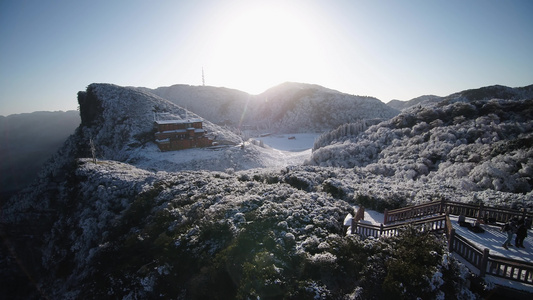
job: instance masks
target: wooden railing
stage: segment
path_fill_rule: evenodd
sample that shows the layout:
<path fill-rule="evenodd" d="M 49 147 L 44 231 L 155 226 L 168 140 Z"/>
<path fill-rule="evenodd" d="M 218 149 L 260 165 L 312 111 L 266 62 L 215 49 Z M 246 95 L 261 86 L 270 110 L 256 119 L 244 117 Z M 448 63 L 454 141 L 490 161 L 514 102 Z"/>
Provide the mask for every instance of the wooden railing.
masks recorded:
<path fill-rule="evenodd" d="M 485 248 L 483 251 L 479 249 L 473 244 L 463 237 L 455 233 L 452 237 L 449 243 L 449 248 L 451 248 L 451 251 L 456 253 L 466 260 L 468 262 L 480 270 L 480 276 L 483 276 L 482 271 L 485 270 L 482 265 L 486 265 L 486 261 L 488 256 L 489 249 Z"/>
<path fill-rule="evenodd" d="M 381 236 L 394 236 L 398 235 L 402 227 L 411 224 L 419 228 L 423 231 L 428 230 L 433 231 L 444 230 L 447 236 L 449 252 L 455 252 L 473 266 L 479 270 L 479 276 L 491 275 L 528 284 L 533 284 L 533 263 L 526 262 L 498 256 L 490 254 L 490 250 L 487 247 L 482 250 L 462 236 L 456 233 L 451 221 L 448 212 L 444 215 L 440 215 L 426 218 L 419 220 L 391 225 L 375 225 L 357 222 L 352 222 L 352 233 L 356 233 L 367 237 L 371 236 L 377 238 Z M 418 216 L 431 214 L 431 210 L 437 207 L 436 203 L 432 203 L 421 210 L 414 209 L 413 212 L 418 212 Z M 462 213 L 475 214 L 475 210 L 469 210 L 473 207 L 454 206 L 461 208 L 457 210 Z M 396 220 L 404 217 L 403 211 Z M 411 213 L 412 217 L 416 213 Z M 433 208 L 427 208 L 433 206 Z"/>
<path fill-rule="evenodd" d="M 445 201 L 445 207 L 444 211 L 450 214 L 455 215 L 463 215 L 467 217 L 484 219 L 485 218 L 497 223 L 504 223 L 514 217 L 527 217 L 525 216 L 533 217 L 533 213 L 529 213 L 522 211 L 511 209 L 486 206 L 485 207 L 482 203 L 479 205 L 468 204 L 459 202 Z"/>
<path fill-rule="evenodd" d="M 444 230 L 446 229 L 446 216 L 444 215 L 437 216 L 411 222 L 404 223 L 392 225 L 385 225 L 381 224 L 380 226 L 371 224 L 352 222 L 352 233 L 356 233 L 367 237 L 371 236 L 376 238 L 382 236 L 394 236 L 398 235 L 401 229 L 410 224 L 416 227 L 419 227 L 422 232 L 427 230 L 431 231 Z"/>
<path fill-rule="evenodd" d="M 517 281 L 529 284 L 533 284 L 533 264 L 523 263 L 525 262 L 507 258 L 503 259 L 498 256 L 489 255 L 489 256 L 485 271 L 485 274 L 501 277 L 511 280 Z"/>
<path fill-rule="evenodd" d="M 424 204 L 415 206 L 410 206 L 402 208 L 389 211 L 385 210 L 384 215 L 384 224 L 387 224 L 396 222 L 400 222 L 412 219 L 418 218 L 422 218 L 430 215 L 441 214 L 444 212 L 445 205 L 445 201 L 435 201 Z"/>
<path fill-rule="evenodd" d="M 472 218 L 476 218 L 480 217 L 480 213 L 481 209 L 484 206 L 480 205 L 476 205 L 458 202 L 445 202 L 444 207 L 444 211 L 445 211 L 452 215 L 463 215 L 466 217 Z"/>
<path fill-rule="evenodd" d="M 448 201 L 440 200 L 442 201 L 435 201 L 420 205 L 406 207 L 389 211 L 385 210 L 384 215 L 384 224 L 388 224 L 396 222 L 404 222 L 408 220 L 422 218 L 433 215 L 438 214 L 448 213 L 452 215 L 463 215 L 466 217 L 484 219 L 499 223 L 504 223 L 513 217 L 524 217 L 528 216 L 533 219 L 533 213 L 528 213 L 524 211 L 486 206 L 481 203 L 480 205 L 476 205 L 458 202 Z"/>
<path fill-rule="evenodd" d="M 452 250 L 479 270 L 479 276 L 482 277 L 489 275 L 500 277 L 510 280 L 517 281 L 529 284 L 533 284 L 533 264 L 522 261 L 516 260 L 495 255 L 490 255 L 490 251 L 487 247 L 482 251 L 463 237 L 459 235 L 455 234 L 449 245 L 452 249 Z"/>
<path fill-rule="evenodd" d="M 371 224 L 363 223 L 358 223 L 352 222 L 352 234 L 355 233 L 365 237 L 374 237 L 376 238 L 381 236 L 382 235 L 384 226 L 383 225 L 379 226 Z"/>
<path fill-rule="evenodd" d="M 446 232 L 448 239 L 449 252 L 455 252 L 479 270 L 479 276 L 491 275 L 505 278 L 510 280 L 517 281 L 529 284 L 533 284 L 533 263 L 525 262 L 490 254 L 490 250 L 485 247 L 483 251 L 470 242 L 465 238 L 455 233 L 451 221 L 446 214 Z"/>

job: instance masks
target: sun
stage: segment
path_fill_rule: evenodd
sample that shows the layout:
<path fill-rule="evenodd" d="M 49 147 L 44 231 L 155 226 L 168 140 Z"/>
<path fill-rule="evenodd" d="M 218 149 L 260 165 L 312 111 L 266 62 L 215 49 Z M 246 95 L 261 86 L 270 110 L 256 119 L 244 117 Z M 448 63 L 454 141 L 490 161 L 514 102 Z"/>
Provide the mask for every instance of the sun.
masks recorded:
<path fill-rule="evenodd" d="M 247 7 L 234 13 L 217 35 L 217 40 L 211 52 L 213 56 L 211 60 L 216 68 L 210 67 L 210 72 L 217 72 L 219 76 L 223 77 L 227 85 L 252 93 L 259 93 L 270 87 L 285 81 L 296 81 L 303 80 L 312 69 L 319 65 L 316 60 L 321 56 L 320 52 L 321 48 L 312 25 L 302 12 L 296 9 L 278 4 L 273 5 L 266 1 L 266 4 Z"/>

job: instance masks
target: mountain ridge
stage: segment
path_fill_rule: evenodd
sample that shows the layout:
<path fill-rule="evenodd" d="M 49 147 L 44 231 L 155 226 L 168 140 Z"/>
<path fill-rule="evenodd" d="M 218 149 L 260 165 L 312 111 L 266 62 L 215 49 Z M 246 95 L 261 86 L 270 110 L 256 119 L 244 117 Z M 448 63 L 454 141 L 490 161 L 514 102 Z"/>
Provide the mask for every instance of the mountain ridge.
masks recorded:
<path fill-rule="evenodd" d="M 273 131 L 283 133 L 314 132 L 321 132 L 332 129 L 344 123 L 351 122 L 362 119 L 375 118 L 387 119 L 397 114 L 397 110 L 390 108 L 376 98 L 350 95 L 333 90 L 318 85 L 287 82 L 271 88 L 258 95 L 250 95 L 236 90 L 224 89 L 222 94 L 207 100 L 204 94 L 209 92 L 212 97 L 215 87 L 195 87 L 180 85 L 158 88 L 150 91 L 179 105 L 187 108 L 204 118 L 219 124 L 223 124 L 241 128 L 246 127 L 266 131 Z"/>
<path fill-rule="evenodd" d="M 345 124 L 335 130 L 335 137 L 316 148 L 305 165 L 281 164 L 266 168 L 265 155 L 279 161 L 282 153 L 243 142 L 242 136 L 206 120 L 205 126 L 226 144 L 220 149 L 192 149 L 170 153 L 159 152 L 153 141 L 153 113 L 167 113 L 176 118 L 201 116 L 143 89 L 121 87 L 109 84 L 90 84 L 86 91 L 78 93 L 82 123 L 42 170 L 39 180 L 7 202 L 1 212 L 0 234 L 8 247 L 0 249 L 0 273 L 5 295 L 29 299 L 166 297 L 182 299 L 267 298 L 312 298 L 318 295 L 334 299 L 379 298 L 400 293 L 407 298 L 423 295 L 426 299 L 445 295 L 455 298 L 476 298 L 468 283 L 468 270 L 450 255 L 441 237 L 406 229 L 398 238 L 370 239 L 347 234 L 342 220 L 359 206 L 380 211 L 436 200 L 446 200 L 532 210 L 533 146 L 533 99 L 509 100 L 470 100 L 460 95 L 429 105 L 414 106 L 386 120 Z M 285 98 L 276 98 L 280 105 L 262 120 L 288 120 L 285 114 L 295 102 L 316 103 L 313 95 L 328 95 L 306 87 Z M 359 103 L 357 99 L 333 93 L 329 99 Z M 97 146 L 97 162 L 91 159 L 90 140 Z M 309 124 L 285 121 L 282 127 L 268 126 L 264 129 L 289 128 L 288 124 Z M 394 271 L 416 268 L 408 277 Z M 401 251 L 415 247 L 417 254 Z"/>
<path fill-rule="evenodd" d="M 424 105 L 444 101 L 468 101 L 498 99 L 520 99 L 533 97 L 533 84 L 521 87 L 510 87 L 502 85 L 492 85 L 473 89 L 469 89 L 453 93 L 447 96 L 426 95 L 417 97 L 407 101 L 397 100 L 390 100 L 387 104 L 392 107 L 401 110 L 417 105 Z"/>
<path fill-rule="evenodd" d="M 478 191 L 489 189 L 501 191 L 530 194 L 533 187 L 533 134 L 533 96 L 527 95 L 521 100 L 512 99 L 504 100 L 498 99 L 482 100 L 478 97 L 465 98 L 465 94 L 481 95 L 479 89 L 464 93 L 459 93 L 439 102 L 424 106 L 420 105 L 406 109 L 396 117 L 373 126 L 362 132 L 357 132 L 339 137 L 328 145 L 316 149 L 308 163 L 315 165 L 345 167 L 360 167 L 377 174 L 402 180 L 443 181 L 459 189 Z M 505 95 L 519 95 L 512 90 L 504 90 Z"/>

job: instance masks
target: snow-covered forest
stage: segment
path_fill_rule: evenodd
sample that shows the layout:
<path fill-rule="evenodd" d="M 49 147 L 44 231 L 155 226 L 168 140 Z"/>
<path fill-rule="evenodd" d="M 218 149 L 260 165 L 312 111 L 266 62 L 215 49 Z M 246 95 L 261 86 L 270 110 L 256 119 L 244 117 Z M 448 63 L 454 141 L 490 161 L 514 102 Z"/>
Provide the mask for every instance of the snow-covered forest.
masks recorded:
<path fill-rule="evenodd" d="M 435 105 L 413 107 L 394 118 L 371 127 L 364 132 L 352 134 L 348 132 L 330 143 L 315 150 L 308 163 L 314 165 L 361 169 L 372 174 L 389 178 L 399 182 L 418 182 L 439 184 L 463 191 L 477 192 L 490 190 L 517 194 L 516 199 L 523 199 L 528 206 L 532 205 L 531 200 L 531 191 L 533 187 L 533 100 L 514 100 L 492 99 L 491 100 L 439 102 Z"/>
<path fill-rule="evenodd" d="M 532 209 L 533 150 L 532 145 L 533 95 L 522 89 L 506 98 L 491 97 L 506 88 L 458 93 L 437 102 L 423 103 L 386 116 L 372 98 L 344 96 L 323 88 L 313 87 L 314 91 L 287 84 L 270 91 L 272 99 L 279 99 L 268 116 L 257 121 L 277 123 L 264 128 L 286 131 L 296 128 L 316 129 L 306 118 L 313 114 L 328 132 L 319 138 L 303 165 L 281 159 L 283 152 L 247 142 L 234 126 L 220 126 L 205 120 L 204 126 L 222 145 L 214 149 L 195 149 L 161 153 L 153 142 L 153 113 L 167 113 L 179 118 L 199 116 L 145 89 L 94 84 L 78 94 L 82 124 L 43 169 L 39 181 L 12 199 L 2 209 L 1 233 L 8 246 L 1 252 L 0 269 L 7 295 L 30 299 L 48 298 L 53 299 L 104 298 L 135 299 L 161 298 L 174 299 L 381 299 L 395 297 L 406 299 L 477 299 L 468 269 L 449 255 L 443 236 L 419 232 L 409 227 L 397 237 L 367 239 L 345 234 L 344 217 L 359 205 L 378 211 L 441 199 Z M 307 106 L 317 103 L 317 111 L 327 102 L 333 104 L 322 112 L 339 117 L 340 125 L 325 119 Z M 90 139 L 96 144 L 97 162 L 91 160 Z"/>
<path fill-rule="evenodd" d="M 261 169 L 237 172 L 190 171 L 173 173 L 148 171 L 115 161 L 101 160 L 94 164 L 91 159 L 82 159 L 69 171 L 69 180 L 59 183 L 56 192 L 47 189 L 44 183 L 27 192 L 7 213 L 9 224 L 26 224 L 23 228 L 44 237 L 38 249 L 28 248 L 17 253 L 26 257 L 40 254 L 43 263 L 35 271 L 40 279 L 41 292 L 51 298 L 111 297 L 116 298 L 151 298 L 156 296 L 175 299 L 275 297 L 333 299 L 381 298 L 396 294 L 405 283 L 403 275 L 383 263 L 388 259 L 398 262 L 397 269 L 407 260 L 413 273 L 405 296 L 422 295 L 432 298 L 442 295 L 473 298 L 472 293 L 465 288 L 467 270 L 446 254 L 444 241 L 435 236 L 408 230 L 398 238 L 375 240 L 362 240 L 355 236 L 345 236 L 342 220 L 346 214 L 353 213 L 356 197 L 342 195 L 335 182 L 348 174 L 333 169 L 314 167 L 299 167 L 267 170 Z M 397 244 L 405 244 L 404 249 L 425 249 L 416 256 L 396 249 Z M 41 208 L 25 207 L 39 197 Z M 34 212 L 31 216 L 15 213 L 29 210 Z M 40 223 L 31 221 L 37 216 Z"/>

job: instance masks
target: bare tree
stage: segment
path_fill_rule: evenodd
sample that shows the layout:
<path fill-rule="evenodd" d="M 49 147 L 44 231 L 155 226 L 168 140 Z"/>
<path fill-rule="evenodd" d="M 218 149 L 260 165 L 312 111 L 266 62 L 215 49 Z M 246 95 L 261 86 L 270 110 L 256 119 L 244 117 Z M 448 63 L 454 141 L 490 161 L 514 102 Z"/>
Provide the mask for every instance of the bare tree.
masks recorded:
<path fill-rule="evenodd" d="M 93 161 L 94 165 L 95 164 L 97 163 L 96 156 L 96 150 L 93 139 L 91 137 L 90 141 L 90 145 Z"/>

